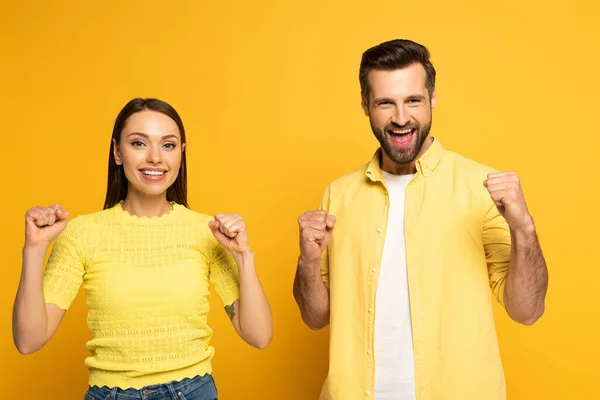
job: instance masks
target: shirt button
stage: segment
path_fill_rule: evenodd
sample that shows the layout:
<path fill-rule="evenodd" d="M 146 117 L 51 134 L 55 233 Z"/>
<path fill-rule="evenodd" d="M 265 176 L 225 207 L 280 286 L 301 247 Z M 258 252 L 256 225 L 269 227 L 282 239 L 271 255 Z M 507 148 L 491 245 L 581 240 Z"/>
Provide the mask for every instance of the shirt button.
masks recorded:
<path fill-rule="evenodd" d="M 367 349 L 367 354 L 371 355 L 370 354 L 372 353 L 371 349 Z"/>
<path fill-rule="evenodd" d="M 380 233 L 382 232 L 382 230 L 379 226 L 379 228 L 377 228 L 377 232 Z"/>
<path fill-rule="evenodd" d="M 371 396 L 371 392 L 370 391 L 366 391 L 365 395 L 366 393 L 366 396 Z"/>
<path fill-rule="evenodd" d="M 368 310 L 369 313 L 372 313 L 373 312 L 373 308 L 371 307 L 369 307 Z"/>
<path fill-rule="evenodd" d="M 376 272 L 376 268 L 374 266 L 372 269 L 372 272 Z"/>
<path fill-rule="evenodd" d="M 424 170 L 426 174 L 427 172 L 428 174 L 429 170 L 427 168 Z"/>

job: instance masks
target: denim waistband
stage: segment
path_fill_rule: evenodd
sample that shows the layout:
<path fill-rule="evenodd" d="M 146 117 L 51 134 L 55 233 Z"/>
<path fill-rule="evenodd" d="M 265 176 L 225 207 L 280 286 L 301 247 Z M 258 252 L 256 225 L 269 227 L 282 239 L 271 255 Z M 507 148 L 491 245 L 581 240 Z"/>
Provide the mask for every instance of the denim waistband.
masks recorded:
<path fill-rule="evenodd" d="M 123 390 L 117 387 L 113 388 L 109 388 L 105 386 L 101 388 L 94 386 L 89 388 L 85 398 L 87 400 L 149 400 L 170 398 L 175 400 L 180 398 L 180 393 L 184 395 L 197 389 L 206 384 L 208 380 L 212 380 L 212 377 L 209 373 L 201 377 L 197 376 L 191 379 L 186 377 L 182 381 L 146 386 L 136 390 L 131 388 Z"/>

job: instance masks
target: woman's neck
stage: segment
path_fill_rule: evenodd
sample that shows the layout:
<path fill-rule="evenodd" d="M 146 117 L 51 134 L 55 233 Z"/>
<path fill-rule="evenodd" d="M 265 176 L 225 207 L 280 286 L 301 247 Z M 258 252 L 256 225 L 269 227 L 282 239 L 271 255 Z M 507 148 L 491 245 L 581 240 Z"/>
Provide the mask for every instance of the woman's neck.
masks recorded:
<path fill-rule="evenodd" d="M 173 208 L 170 202 L 167 201 L 166 194 L 158 196 L 144 196 L 129 192 L 122 206 L 123 210 L 127 211 L 129 214 L 140 217 L 146 217 L 150 218 L 168 214 Z"/>

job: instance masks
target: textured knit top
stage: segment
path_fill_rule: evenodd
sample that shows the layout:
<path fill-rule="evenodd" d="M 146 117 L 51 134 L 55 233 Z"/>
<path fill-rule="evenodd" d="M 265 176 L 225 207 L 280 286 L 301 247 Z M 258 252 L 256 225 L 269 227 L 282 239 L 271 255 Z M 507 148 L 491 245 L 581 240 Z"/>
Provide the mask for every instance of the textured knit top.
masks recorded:
<path fill-rule="evenodd" d="M 86 345 L 92 355 L 84 361 L 90 372 L 89 385 L 138 389 L 144 386 L 180 380 L 210 373 L 214 350 L 209 344 L 213 332 L 206 322 L 209 309 L 209 285 L 213 284 L 224 305 L 230 305 L 239 298 L 239 274 L 233 257 L 213 236 L 207 223 L 213 218 L 192 211 L 175 203 L 171 212 L 162 216 L 153 218 L 132 216 L 119 205 L 103 211 L 73 218 L 55 242 L 44 275 L 44 294 L 46 303 L 52 303 L 64 310 L 68 309 L 83 283 L 88 311 L 87 323 L 93 337 Z"/>

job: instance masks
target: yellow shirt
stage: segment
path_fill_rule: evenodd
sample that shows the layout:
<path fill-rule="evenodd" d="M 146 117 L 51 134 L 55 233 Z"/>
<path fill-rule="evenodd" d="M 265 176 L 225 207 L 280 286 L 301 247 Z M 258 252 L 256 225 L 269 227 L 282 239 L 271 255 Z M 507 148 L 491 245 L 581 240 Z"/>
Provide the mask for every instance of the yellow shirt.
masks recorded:
<path fill-rule="evenodd" d="M 406 189 L 405 218 L 405 238 L 414 352 L 417 400 L 505 400 L 505 383 L 493 318 L 490 288 L 501 303 L 510 259 L 510 233 L 504 219 L 500 216 L 483 183 L 491 169 L 444 149 L 437 139 L 416 163 L 417 173 Z M 374 323 L 377 286 L 385 235 L 389 201 L 383 175 L 380 170 L 380 149 L 368 164 L 330 184 L 323 195 L 321 208 L 336 216 L 337 220 L 329 246 L 322 256 L 321 271 L 323 280 L 330 288 L 330 358 L 329 373 L 321 394 L 321 399 L 347 400 L 372 399 L 374 386 Z"/>
<path fill-rule="evenodd" d="M 207 224 L 212 219 L 175 203 L 170 214 L 152 218 L 132 216 L 119 205 L 97 213 L 77 217 L 70 221 L 55 243 L 44 274 L 44 294 L 46 303 L 53 303 L 66 310 L 75 298 L 82 283 L 86 294 L 88 314 L 87 321 L 93 337 L 86 345 L 92 356 L 84 361 L 90 372 L 89 385 L 139 389 L 144 386 L 180 380 L 210 373 L 214 350 L 209 344 L 213 332 L 207 324 L 209 289 L 211 281 L 225 306 L 229 305 L 239 298 L 239 275 L 235 262 L 229 252 L 216 241 Z"/>

